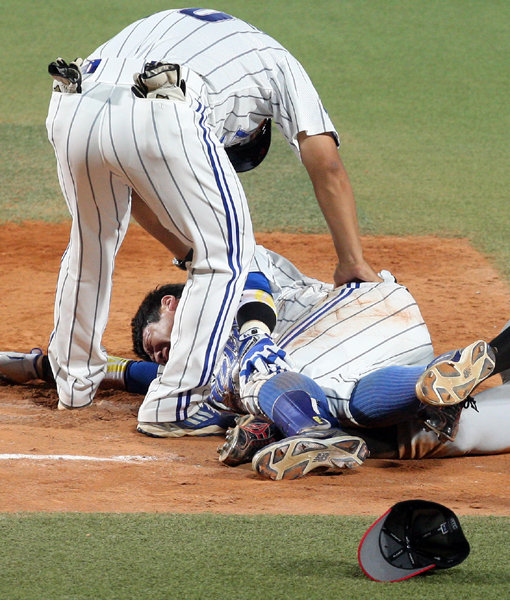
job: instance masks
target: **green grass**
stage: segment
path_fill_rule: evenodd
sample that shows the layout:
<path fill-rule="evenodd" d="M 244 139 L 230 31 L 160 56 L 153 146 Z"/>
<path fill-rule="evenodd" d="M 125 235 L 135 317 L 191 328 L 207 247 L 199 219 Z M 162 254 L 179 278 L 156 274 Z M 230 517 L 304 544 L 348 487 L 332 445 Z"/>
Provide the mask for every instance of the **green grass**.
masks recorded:
<path fill-rule="evenodd" d="M 62 220 L 68 216 L 66 206 L 58 184 L 54 154 L 46 135 L 46 130 L 37 125 L 19 125 L 8 123 L 0 123 L 0 169 L 2 176 L 2 189 L 0 193 L 0 221 L 19 221 L 31 219 L 57 221 Z"/>
<path fill-rule="evenodd" d="M 361 571 L 357 562 L 357 546 L 366 528 L 374 521 L 370 518 L 321 516 L 281 516 L 161 515 L 46 514 L 0 516 L 0 597 L 4 600 L 76 599 L 107 600 L 111 599 L 248 600 L 263 598 L 270 600 L 336 600 L 343 597 L 359 600 L 395 599 L 452 600 L 463 598 L 488 600 L 507 597 L 510 523 L 510 518 L 461 518 L 463 528 L 471 546 L 471 553 L 467 560 L 457 567 L 396 584 L 373 583 Z"/>
<path fill-rule="evenodd" d="M 491 255 L 504 274 L 510 278 L 510 212 L 507 205 L 510 153 L 507 135 L 510 122 L 510 80 L 507 76 L 507 57 L 510 52 L 510 4 L 504 0 L 340 0 L 254 2 L 230 0 L 217 3 L 216 8 L 244 17 L 280 40 L 299 57 L 311 75 L 341 135 L 343 156 L 355 189 L 363 233 L 384 234 L 432 234 L 469 237 L 479 249 Z M 155 11 L 180 6 L 182 2 L 114 0 L 110 3 L 49 1 L 44 3 L 7 1 L 2 22 L 1 63 L 14 65 L 2 72 L 3 93 L 0 98 L 0 140 L 2 144 L 0 208 L 0 221 L 32 219 L 65 220 L 68 215 L 58 187 L 53 156 L 43 128 L 51 86 L 46 64 L 57 56 L 84 56 L 131 21 Z M 327 231 L 304 170 L 276 131 L 269 159 L 254 172 L 243 175 L 256 229 L 314 232 Z M 37 27 L 25 27 L 26 22 L 37 23 Z"/>
<path fill-rule="evenodd" d="M 263 2 L 224 0 L 215 7 L 247 19 L 274 36 L 298 56 L 311 75 L 341 135 L 341 153 L 355 188 L 363 233 L 383 234 L 431 234 L 469 237 L 482 250 L 490 254 L 503 273 L 510 278 L 510 214 L 508 206 L 510 147 L 507 141 L 510 120 L 508 62 L 510 47 L 510 4 L 505 0 L 280 0 Z M 248 517 L 165 515 L 0 515 L 0 599 L 208 599 L 357 599 L 487 599 L 508 597 L 508 580 L 510 518 L 462 518 L 473 552 L 462 565 L 438 574 L 398 584 L 373 584 L 358 570 L 356 546 L 371 519 L 351 517 Z M 30 219 L 57 221 L 68 219 L 44 125 L 51 84 L 46 65 L 58 55 L 70 58 L 84 56 L 131 21 L 155 11 L 183 5 L 171 0 L 48 1 L 4 0 L 1 26 L 2 93 L 0 97 L 0 222 Z M 326 231 L 306 174 L 276 131 L 269 158 L 255 171 L 242 176 L 257 229 L 314 232 Z"/>

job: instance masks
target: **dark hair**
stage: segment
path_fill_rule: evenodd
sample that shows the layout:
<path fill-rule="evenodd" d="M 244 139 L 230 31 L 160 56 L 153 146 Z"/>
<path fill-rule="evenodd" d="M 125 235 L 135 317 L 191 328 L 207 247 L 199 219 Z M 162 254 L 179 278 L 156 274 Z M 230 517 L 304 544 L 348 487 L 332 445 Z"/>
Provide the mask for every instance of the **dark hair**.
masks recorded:
<path fill-rule="evenodd" d="M 136 355 L 144 360 L 150 361 L 150 358 L 143 349 L 143 332 L 146 326 L 150 323 L 159 321 L 160 317 L 161 301 L 164 296 L 171 295 L 179 299 L 182 293 L 185 284 L 165 284 L 149 292 L 144 298 L 131 322 L 133 348 Z"/>

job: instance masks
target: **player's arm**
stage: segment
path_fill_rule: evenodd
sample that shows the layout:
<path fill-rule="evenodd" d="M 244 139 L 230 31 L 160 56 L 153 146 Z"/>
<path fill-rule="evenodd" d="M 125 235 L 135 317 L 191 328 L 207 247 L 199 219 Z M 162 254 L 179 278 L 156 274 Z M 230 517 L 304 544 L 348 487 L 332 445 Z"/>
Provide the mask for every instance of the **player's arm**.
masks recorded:
<path fill-rule="evenodd" d="M 120 389 L 133 393 L 145 395 L 151 382 L 161 373 L 162 366 L 152 362 L 144 361 L 137 361 L 116 356 L 108 355 L 106 373 L 100 385 L 101 389 Z M 34 348 L 31 353 L 7 352 L 0 352 L 0 382 L 4 381 L 13 384 L 26 384 L 33 381 L 41 380 L 55 387 L 55 380 L 47 354 L 42 353 L 42 349 Z"/>
<path fill-rule="evenodd" d="M 184 260 L 190 251 L 190 246 L 185 244 L 173 234 L 161 225 L 157 217 L 143 201 L 139 195 L 132 189 L 132 216 L 148 233 L 165 246 L 174 256 L 178 260 Z"/>
<path fill-rule="evenodd" d="M 236 316 L 236 321 L 238 332 L 234 331 L 226 346 L 221 360 L 215 372 L 209 401 L 216 405 L 237 406 L 239 395 L 244 393 L 247 383 L 254 374 L 266 375 L 288 369 L 290 365 L 286 362 L 286 353 L 276 345 L 271 336 L 277 320 L 277 312 L 268 278 L 261 271 L 252 271 L 248 275 Z"/>
<path fill-rule="evenodd" d="M 313 185 L 315 194 L 331 233 L 339 261 L 334 274 L 334 281 L 337 286 L 354 280 L 371 281 L 381 280 L 364 258 L 359 231 L 354 195 L 347 173 L 341 160 L 334 139 L 327 133 L 309 136 L 303 132 L 299 132 L 298 139 L 302 161 L 308 173 Z"/>
<path fill-rule="evenodd" d="M 276 373 L 288 370 L 292 368 L 285 351 L 276 344 L 271 335 L 277 321 L 277 313 L 271 292 L 269 281 L 262 272 L 252 272 L 248 276 L 236 317 L 239 330 L 239 374 L 240 392 L 243 397 L 253 377 L 270 377 Z"/>
<path fill-rule="evenodd" d="M 248 275 L 236 315 L 236 321 L 241 334 L 250 328 L 257 327 L 269 335 L 276 325 L 277 313 L 269 282 L 266 276 L 259 271 L 253 271 Z"/>

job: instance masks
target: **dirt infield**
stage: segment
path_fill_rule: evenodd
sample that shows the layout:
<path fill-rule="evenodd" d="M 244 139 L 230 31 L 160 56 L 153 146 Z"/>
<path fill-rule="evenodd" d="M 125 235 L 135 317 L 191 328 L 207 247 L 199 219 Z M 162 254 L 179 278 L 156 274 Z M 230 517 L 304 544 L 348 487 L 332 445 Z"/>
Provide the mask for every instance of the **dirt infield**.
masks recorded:
<path fill-rule="evenodd" d="M 136 415 L 141 398 L 121 392 L 100 392 L 94 406 L 77 411 L 56 411 L 56 393 L 43 383 L 34 387 L 0 385 L 0 479 L 0 512 L 30 511 L 287 513 L 300 514 L 380 514 L 396 501 L 409 498 L 424 498 L 444 503 L 461 514 L 510 515 L 510 489 L 508 485 L 510 455 L 422 461 L 369 460 L 359 471 L 335 477 L 312 476 L 288 483 L 259 480 L 246 465 L 232 470 L 217 463 L 215 450 L 220 438 L 156 440 L 135 433 Z M 494 268 L 463 239 L 365 237 L 366 255 L 375 268 L 389 268 L 415 295 L 429 324 L 436 352 L 463 345 L 478 337 L 492 338 L 510 316 L 509 286 L 499 278 Z M 38 345 L 45 349 L 52 326 L 53 298 L 60 257 L 67 243 L 68 225 L 29 224 L 0 226 L 0 281 L 1 297 L 0 349 L 27 351 Z M 103 341 L 110 353 L 132 357 L 129 322 L 145 291 L 163 282 L 183 280 L 159 246 L 137 226 L 132 226 L 118 256 L 110 320 Z M 330 281 L 334 262 L 329 236 L 261 234 L 256 237 L 263 244 L 290 257 L 305 273 Z"/>

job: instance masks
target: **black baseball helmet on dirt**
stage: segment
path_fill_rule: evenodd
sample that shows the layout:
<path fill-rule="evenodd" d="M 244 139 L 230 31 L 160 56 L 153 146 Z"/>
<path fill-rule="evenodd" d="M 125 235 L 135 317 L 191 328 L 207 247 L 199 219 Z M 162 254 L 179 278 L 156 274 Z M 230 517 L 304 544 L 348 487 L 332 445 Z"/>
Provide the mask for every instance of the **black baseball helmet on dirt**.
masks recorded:
<path fill-rule="evenodd" d="M 258 166 L 268 153 L 271 141 L 271 119 L 266 118 L 258 127 L 253 134 L 249 136 L 246 141 L 225 148 L 228 156 L 235 170 L 239 173 L 248 171 Z"/>

